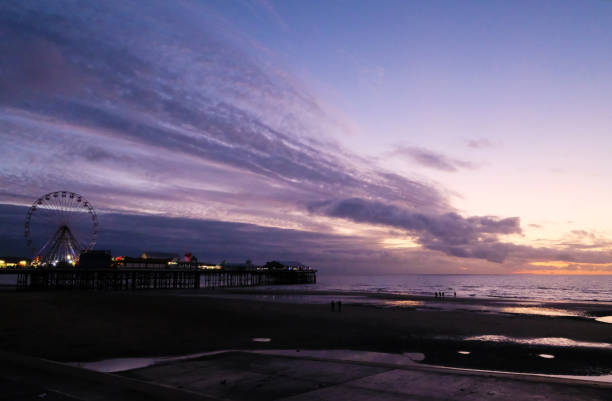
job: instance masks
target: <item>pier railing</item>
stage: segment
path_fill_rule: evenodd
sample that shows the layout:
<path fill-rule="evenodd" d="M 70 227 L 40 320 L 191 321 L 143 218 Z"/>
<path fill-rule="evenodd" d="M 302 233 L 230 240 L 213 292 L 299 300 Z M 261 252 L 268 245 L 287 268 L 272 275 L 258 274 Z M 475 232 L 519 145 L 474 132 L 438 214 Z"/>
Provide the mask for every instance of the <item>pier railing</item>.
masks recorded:
<path fill-rule="evenodd" d="M 269 270 L 235 271 L 188 269 L 20 269 L 16 269 L 11 273 L 17 275 L 17 289 L 22 290 L 80 289 L 87 290 L 114 290 L 211 288 L 244 287 L 266 285 L 310 284 L 316 283 L 316 270 Z"/>

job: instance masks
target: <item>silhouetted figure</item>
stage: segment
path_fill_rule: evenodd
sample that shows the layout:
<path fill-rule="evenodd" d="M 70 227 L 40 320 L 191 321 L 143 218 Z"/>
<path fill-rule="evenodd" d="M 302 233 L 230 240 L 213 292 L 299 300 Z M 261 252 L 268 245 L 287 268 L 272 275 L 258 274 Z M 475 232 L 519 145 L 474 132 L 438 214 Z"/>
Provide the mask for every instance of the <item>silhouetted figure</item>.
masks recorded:
<path fill-rule="evenodd" d="M 457 295 L 455 290 L 454 295 L 455 298 Z"/>
<path fill-rule="evenodd" d="M 338 312 L 341 312 L 342 310 L 342 305 L 341 301 L 339 301 L 337 302 L 338 306 Z"/>
<path fill-rule="evenodd" d="M 331 311 L 334 312 L 335 310 L 335 301 L 331 301 Z"/>

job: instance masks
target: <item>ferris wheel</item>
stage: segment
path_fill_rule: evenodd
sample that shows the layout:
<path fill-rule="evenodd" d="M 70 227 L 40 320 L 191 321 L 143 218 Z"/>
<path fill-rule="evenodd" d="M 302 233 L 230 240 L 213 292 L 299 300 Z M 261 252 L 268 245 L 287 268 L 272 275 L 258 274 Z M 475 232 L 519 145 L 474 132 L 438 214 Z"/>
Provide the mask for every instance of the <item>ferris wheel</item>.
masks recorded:
<path fill-rule="evenodd" d="M 27 213 L 25 223 L 25 235 L 27 246 L 31 249 L 36 261 L 42 265 L 54 265 L 63 264 L 73 265 L 77 262 L 81 252 L 93 249 L 97 239 L 98 229 L 98 220 L 93 206 L 81 195 L 68 191 L 58 191 L 46 194 L 35 200 Z"/>

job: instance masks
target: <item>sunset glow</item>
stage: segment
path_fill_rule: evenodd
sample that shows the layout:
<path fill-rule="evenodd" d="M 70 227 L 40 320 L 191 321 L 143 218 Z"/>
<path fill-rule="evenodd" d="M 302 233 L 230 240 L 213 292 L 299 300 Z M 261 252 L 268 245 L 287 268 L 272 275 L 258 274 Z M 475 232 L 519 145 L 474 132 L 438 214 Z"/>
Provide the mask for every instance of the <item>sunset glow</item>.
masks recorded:
<path fill-rule="evenodd" d="M 102 215 L 99 246 L 130 255 L 152 247 L 187 250 L 208 258 L 264 261 L 276 255 L 328 268 L 367 272 L 374 267 L 388 273 L 456 273 L 607 274 L 612 268 L 612 221 L 609 217 L 612 109 L 611 2 L 429 2 L 387 1 L 385 7 L 369 1 L 350 7 L 334 2 L 157 2 L 146 9 L 136 3 L 111 0 L 83 7 L 67 2 L 19 2 L 1 5 L 0 139 L 4 149 L 0 173 L 0 210 L 3 227 L 21 227 L 26 209 L 39 194 L 64 188 L 86 194 Z M 17 229 L 2 231 L 2 254 L 27 254 L 21 232 Z M 40 23 L 52 19 L 60 24 Z"/>
<path fill-rule="evenodd" d="M 526 269 L 522 270 L 518 270 L 513 272 L 515 274 L 523 274 L 546 275 L 612 275 L 612 270 L 586 270 L 578 269 L 580 270 L 562 269 Z"/>

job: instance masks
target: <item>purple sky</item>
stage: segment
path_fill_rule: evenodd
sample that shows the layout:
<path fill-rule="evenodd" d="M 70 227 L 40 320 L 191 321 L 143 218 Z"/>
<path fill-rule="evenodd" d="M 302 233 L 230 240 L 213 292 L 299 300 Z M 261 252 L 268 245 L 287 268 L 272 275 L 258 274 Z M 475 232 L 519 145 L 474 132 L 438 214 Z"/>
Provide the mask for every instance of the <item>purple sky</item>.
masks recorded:
<path fill-rule="evenodd" d="M 452 273 L 502 273 L 533 270 L 572 272 L 612 271 L 611 228 L 607 218 L 612 137 L 612 2 L 596 1 L 379 1 L 151 1 L 57 2 L 4 1 L 0 5 L 0 133 L 3 155 L 0 167 L 0 254 L 25 254 L 22 228 L 27 206 L 44 193 L 65 189 L 84 194 L 98 210 L 101 228 L 99 248 L 111 248 L 114 254 L 136 254 L 149 249 L 181 253 L 189 250 L 205 261 L 295 259 L 330 271 Z"/>

